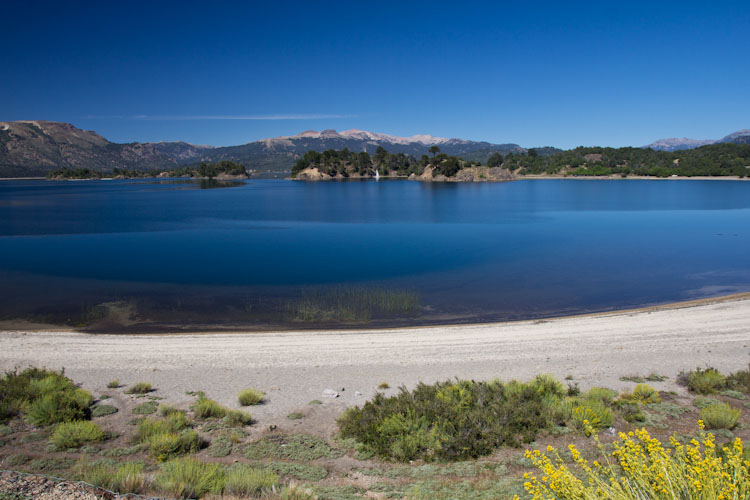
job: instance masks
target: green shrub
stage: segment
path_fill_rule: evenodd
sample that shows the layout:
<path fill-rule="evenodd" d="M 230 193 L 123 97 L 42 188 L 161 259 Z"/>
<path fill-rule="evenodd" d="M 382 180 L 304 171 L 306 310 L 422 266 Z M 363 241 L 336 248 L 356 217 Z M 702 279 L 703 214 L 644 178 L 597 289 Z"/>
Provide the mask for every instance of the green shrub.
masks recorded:
<path fill-rule="evenodd" d="M 224 472 L 220 465 L 200 462 L 189 458 L 171 460 L 163 464 L 156 476 L 155 481 L 156 486 L 165 493 L 172 496 L 185 499 L 192 498 L 199 498 L 207 494 L 220 494 L 224 486 Z"/>
<path fill-rule="evenodd" d="M 3 464 L 9 467 L 14 467 L 23 465 L 27 463 L 31 460 L 31 457 L 21 454 L 13 454 L 6 457 Z"/>
<path fill-rule="evenodd" d="M 520 446 L 521 442 L 531 442 L 541 430 L 550 429 L 564 418 L 561 402 L 566 392 L 563 384 L 549 376 L 542 375 L 526 384 L 512 381 L 505 384 L 501 382 L 447 381 L 431 385 L 420 384 L 411 392 L 402 387 L 398 395 L 386 398 L 383 393 L 378 393 L 361 408 L 354 407 L 347 410 L 338 420 L 341 436 L 354 438 L 380 456 L 403 461 L 420 458 L 427 460 L 451 460 L 472 458 L 488 454 L 501 445 Z"/>
<path fill-rule="evenodd" d="M 154 401 L 148 401 L 143 403 L 132 408 L 131 413 L 134 414 L 146 415 L 155 413 L 157 411 L 158 403 Z"/>
<path fill-rule="evenodd" d="M 709 368 L 703 369 L 699 368 L 693 371 L 692 371 L 687 374 L 687 385 L 689 390 L 703 395 L 715 393 L 722 389 L 726 386 L 726 378 L 717 370 L 713 368 Z"/>
<path fill-rule="evenodd" d="M 160 415 L 164 416 L 168 416 L 177 413 L 185 413 L 184 410 L 180 410 L 172 405 L 166 404 L 159 407 L 159 411 Z"/>
<path fill-rule="evenodd" d="M 227 408 L 224 407 L 217 402 L 200 396 L 198 399 L 191 407 L 196 417 L 201 419 L 212 418 L 223 418 L 227 412 Z"/>
<path fill-rule="evenodd" d="M 251 414 L 238 410 L 227 410 L 223 420 L 226 425 L 230 427 L 241 427 L 251 425 L 253 421 Z"/>
<path fill-rule="evenodd" d="M 218 458 L 227 456 L 231 454 L 233 447 L 233 443 L 226 437 L 221 437 L 213 438 L 208 449 L 208 453 L 210 456 Z"/>
<path fill-rule="evenodd" d="M 80 389 L 68 390 L 48 393 L 30 403 L 26 412 L 26 419 L 35 426 L 41 426 L 70 421 L 84 419 L 88 417 L 90 413 L 89 407 L 93 400 L 93 396 L 87 391 Z"/>
<path fill-rule="evenodd" d="M 79 419 L 84 419 L 88 417 L 89 407 L 94 400 L 89 392 L 76 388 L 73 382 L 62 373 L 34 368 L 29 368 L 21 372 L 7 372 L 0 380 L 0 423 L 25 413 L 26 419 L 34 425 L 41 426 Z"/>
<path fill-rule="evenodd" d="M 77 465 L 77 476 L 82 480 L 88 483 L 122 494 L 129 494 L 127 493 L 139 494 L 144 492 L 148 486 L 148 482 L 145 475 L 143 474 L 144 464 L 139 462 L 127 462 L 116 465 L 104 462 L 94 464 L 90 464 L 84 460 Z"/>
<path fill-rule="evenodd" d="M 40 458 L 29 461 L 27 467 L 35 471 L 43 472 L 54 471 L 58 471 L 70 468 L 75 462 L 69 458 Z"/>
<path fill-rule="evenodd" d="M 720 404 L 714 404 L 702 409 L 700 413 L 700 417 L 704 422 L 707 429 L 732 429 L 736 426 L 742 410 L 732 408 L 729 404 L 722 403 Z"/>
<path fill-rule="evenodd" d="M 634 399 L 641 403 L 645 404 L 656 403 L 660 403 L 661 401 L 658 391 L 646 384 L 639 384 L 635 386 L 632 394 Z"/>
<path fill-rule="evenodd" d="M 311 489 L 302 487 L 294 484 L 290 484 L 283 487 L 280 492 L 279 496 L 279 500 L 317 500 L 318 497 L 315 495 Z"/>
<path fill-rule="evenodd" d="M 617 391 L 610 389 L 598 387 L 593 387 L 588 391 L 584 394 L 584 398 L 590 400 L 597 400 L 605 405 L 610 405 L 614 402 L 614 398 L 618 395 Z"/>
<path fill-rule="evenodd" d="M 128 388 L 125 392 L 127 394 L 146 394 L 154 390 L 151 383 L 145 382 L 140 382 L 135 384 Z"/>
<path fill-rule="evenodd" d="M 278 485 L 278 478 L 277 474 L 270 470 L 242 465 L 238 465 L 230 468 L 226 473 L 224 489 L 225 493 L 233 494 L 239 496 L 249 496 L 256 497 L 269 492 Z"/>
<path fill-rule="evenodd" d="M 152 436 L 158 434 L 174 433 L 176 434 L 190 427 L 191 423 L 184 413 L 174 413 L 165 418 L 159 419 L 146 418 L 139 420 L 136 426 L 136 432 L 134 438 L 134 443 L 144 443 Z"/>
<path fill-rule="evenodd" d="M 274 471 L 280 475 L 305 481 L 319 481 L 327 477 L 328 473 L 327 469 L 321 466 L 295 463 L 289 462 L 269 462 L 262 465 L 266 469 Z"/>
<path fill-rule="evenodd" d="M 265 393 L 257 389 L 252 388 L 248 388 L 241 391 L 238 395 L 238 399 L 241 406 L 247 406 L 260 404 L 264 399 Z"/>
<path fill-rule="evenodd" d="M 195 430 L 184 430 L 178 434 L 172 433 L 154 434 L 147 439 L 146 443 L 153 458 L 159 462 L 163 462 L 184 454 L 194 453 L 200 450 L 204 444 L 203 440 Z"/>
<path fill-rule="evenodd" d="M 714 398 L 702 397 L 696 397 L 693 402 L 694 406 L 701 409 L 714 405 L 723 404 L 720 400 Z"/>
<path fill-rule="evenodd" d="M 574 426 L 579 430 L 588 432 L 587 424 L 594 430 L 599 430 L 605 427 L 611 426 L 613 422 L 613 416 L 611 410 L 599 401 L 595 400 L 586 400 L 580 405 L 573 407 L 572 420 Z"/>
<path fill-rule="evenodd" d="M 113 379 L 107 383 L 106 387 L 111 389 L 115 389 L 120 387 L 120 383 L 119 379 Z"/>
<path fill-rule="evenodd" d="M 332 449 L 322 438 L 303 434 L 294 434 L 290 435 L 274 434 L 265 437 L 247 446 L 244 451 L 245 456 L 249 459 L 257 460 L 267 458 L 298 460 L 314 460 L 320 458 L 336 458 L 344 454 L 340 450 Z"/>
<path fill-rule="evenodd" d="M 106 435 L 97 424 L 90 421 L 86 421 L 78 420 L 79 421 L 64 422 L 58 425 L 51 436 L 50 441 L 58 450 L 64 450 L 72 448 L 77 448 L 87 443 L 98 442 L 102 441 L 106 439 Z"/>
<path fill-rule="evenodd" d="M 727 377 L 726 381 L 726 385 L 729 389 L 746 393 L 750 393 L 750 367 L 746 370 L 741 370 L 731 374 Z"/>
<path fill-rule="evenodd" d="M 118 409 L 116 407 L 109 405 L 103 405 L 99 404 L 101 405 L 96 405 L 91 408 L 91 417 L 100 417 L 110 415 L 118 412 Z"/>

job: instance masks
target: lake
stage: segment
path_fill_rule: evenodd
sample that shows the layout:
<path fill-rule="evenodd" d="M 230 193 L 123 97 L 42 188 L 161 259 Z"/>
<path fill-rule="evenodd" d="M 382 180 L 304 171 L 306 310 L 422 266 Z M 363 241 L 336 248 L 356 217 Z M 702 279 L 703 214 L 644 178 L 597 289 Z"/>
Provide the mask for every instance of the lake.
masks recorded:
<path fill-rule="evenodd" d="M 425 183 L 400 180 L 324 182 L 314 183 L 279 180 L 250 180 L 214 189 L 186 180 L 40 181 L 0 181 L 0 319 L 19 319 L 84 327 L 94 331 L 174 331 L 183 329 L 349 327 L 478 322 L 534 318 L 627 308 L 750 291 L 750 182 L 728 181 L 584 180 L 558 179 L 475 184 Z"/>

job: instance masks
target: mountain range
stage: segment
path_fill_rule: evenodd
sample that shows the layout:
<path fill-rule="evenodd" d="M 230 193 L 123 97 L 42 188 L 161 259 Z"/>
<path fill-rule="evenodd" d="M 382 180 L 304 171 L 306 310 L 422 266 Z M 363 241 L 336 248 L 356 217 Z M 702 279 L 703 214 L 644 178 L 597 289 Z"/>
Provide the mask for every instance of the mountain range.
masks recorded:
<path fill-rule="evenodd" d="M 147 171 L 164 170 L 206 162 L 229 160 L 240 162 L 260 176 L 287 177 L 294 164 L 307 150 L 347 149 L 373 153 L 381 146 L 392 153 L 403 153 L 418 157 L 428 153 L 431 146 L 438 146 L 442 152 L 469 160 L 485 160 L 493 153 L 524 153 L 528 150 L 516 144 L 495 144 L 487 142 L 419 135 L 401 137 L 355 129 L 339 132 L 334 130 L 306 131 L 296 135 L 270 138 L 235 146 L 218 147 L 195 145 L 184 142 L 113 143 L 95 132 L 83 130 L 67 123 L 48 121 L 0 121 L 0 177 L 22 177 L 45 176 L 48 172 L 60 168 L 87 168 L 97 171 L 110 171 L 115 167 Z M 716 141 L 701 141 L 689 139 L 664 139 L 645 146 L 656 150 L 669 151 L 692 148 L 720 142 L 750 143 L 750 130 L 741 130 Z M 543 155 L 562 151 L 555 148 L 536 148 L 537 153 Z"/>
<path fill-rule="evenodd" d="M 306 131 L 296 135 L 270 138 L 235 146 L 217 147 L 195 145 L 184 142 L 131 143 L 121 144 L 111 142 L 93 131 L 86 131 L 66 123 L 47 121 L 16 121 L 12 122 L 0 122 L 0 177 L 43 176 L 52 170 L 63 167 L 110 171 L 115 167 L 144 170 L 165 170 L 181 166 L 224 160 L 238 161 L 260 175 L 275 177 L 288 176 L 292 166 L 308 150 L 344 149 L 374 153 L 380 145 L 392 153 L 402 153 L 418 156 L 428 153 L 429 147 L 438 146 L 445 154 L 486 159 L 491 153 L 526 152 L 518 144 L 500 144 L 420 135 L 401 137 L 358 130 L 350 130 L 338 133 L 334 130 Z"/>
<path fill-rule="evenodd" d="M 721 139 L 715 140 L 699 140 L 687 138 L 670 138 L 658 140 L 644 147 L 659 151 L 675 151 L 688 149 L 692 149 L 706 145 L 723 143 L 746 144 L 750 143 L 750 129 L 744 129 L 728 135 Z"/>

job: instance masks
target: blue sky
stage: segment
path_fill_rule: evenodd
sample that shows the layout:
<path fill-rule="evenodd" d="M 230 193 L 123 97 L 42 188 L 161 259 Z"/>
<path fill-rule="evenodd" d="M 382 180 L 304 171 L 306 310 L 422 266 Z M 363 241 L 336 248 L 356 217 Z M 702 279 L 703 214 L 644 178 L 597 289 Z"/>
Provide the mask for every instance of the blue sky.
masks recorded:
<path fill-rule="evenodd" d="M 750 128 L 750 2 L 740 2 L 366 2 L 174 2 L 95 2 L 8 2 L 2 6 L 0 65 L 0 120 L 41 119 L 65 121 L 98 132 L 114 142 L 180 140 L 201 144 L 228 145 L 308 130 L 357 128 L 399 135 L 428 134 L 531 146 L 642 145 L 663 137 L 719 138 L 738 129 Z"/>

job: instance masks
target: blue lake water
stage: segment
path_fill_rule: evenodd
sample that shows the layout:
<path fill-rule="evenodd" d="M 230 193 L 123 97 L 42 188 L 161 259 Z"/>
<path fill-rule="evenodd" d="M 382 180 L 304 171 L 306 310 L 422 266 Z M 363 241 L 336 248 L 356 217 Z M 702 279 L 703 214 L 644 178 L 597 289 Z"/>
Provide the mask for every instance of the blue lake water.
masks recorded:
<path fill-rule="evenodd" d="M 197 182 L 125 181 L 0 181 L 0 319 L 22 318 L 75 323 L 96 305 L 114 300 L 137 305 L 136 323 L 154 325 L 223 325 L 258 328 L 283 326 L 283 315 L 269 313 L 308 290 L 353 287 L 411 291 L 419 297 L 419 311 L 407 317 L 373 318 L 373 324 L 400 324 L 487 321 L 551 316 L 638 306 L 750 291 L 750 182 L 725 181 L 573 180 L 527 180 L 505 183 L 449 184 L 389 180 L 310 183 L 278 180 L 252 180 L 221 189 L 201 189 Z"/>

